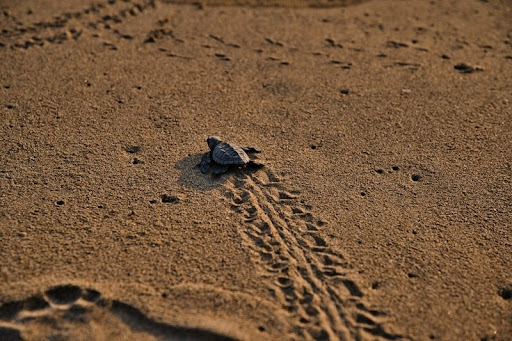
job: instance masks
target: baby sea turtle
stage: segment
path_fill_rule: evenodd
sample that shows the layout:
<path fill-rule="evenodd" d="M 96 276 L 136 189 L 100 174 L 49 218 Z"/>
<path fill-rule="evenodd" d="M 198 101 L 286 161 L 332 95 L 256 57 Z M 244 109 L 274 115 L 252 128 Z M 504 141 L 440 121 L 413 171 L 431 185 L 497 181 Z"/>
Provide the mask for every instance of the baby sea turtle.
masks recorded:
<path fill-rule="evenodd" d="M 213 171 L 213 175 L 219 175 L 226 172 L 230 166 L 247 166 L 259 168 L 264 165 L 255 162 L 250 159 L 247 153 L 258 153 L 261 151 L 253 147 L 243 147 L 223 141 L 218 136 L 209 136 L 206 141 L 210 149 L 210 151 L 204 154 L 199 165 L 200 170 L 203 174 L 209 171 L 211 165 L 218 165 Z"/>

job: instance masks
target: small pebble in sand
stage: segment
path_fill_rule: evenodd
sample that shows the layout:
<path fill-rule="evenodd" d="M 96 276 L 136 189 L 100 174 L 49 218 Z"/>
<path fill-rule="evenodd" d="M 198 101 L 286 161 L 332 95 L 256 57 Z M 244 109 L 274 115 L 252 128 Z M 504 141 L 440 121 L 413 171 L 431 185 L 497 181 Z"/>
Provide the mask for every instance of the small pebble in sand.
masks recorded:
<path fill-rule="evenodd" d="M 164 195 L 161 195 L 161 199 L 163 203 L 171 203 L 175 204 L 179 202 L 179 198 L 175 196 L 171 196 L 166 194 L 162 194 Z"/>

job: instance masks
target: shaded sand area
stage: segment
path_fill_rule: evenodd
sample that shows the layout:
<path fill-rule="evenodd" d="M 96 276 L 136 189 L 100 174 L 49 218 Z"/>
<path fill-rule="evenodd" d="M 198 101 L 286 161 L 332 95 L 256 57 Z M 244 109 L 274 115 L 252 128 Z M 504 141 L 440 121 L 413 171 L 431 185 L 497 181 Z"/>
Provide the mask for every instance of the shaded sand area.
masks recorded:
<path fill-rule="evenodd" d="M 310 2 L 304 8 L 253 7 L 276 2 L 249 2 L 250 6 L 183 5 L 164 1 L 1 1 L 0 7 L 0 340 L 511 340 L 512 330 L 512 20 L 510 1 L 372 1 L 357 3 Z M 263 149 L 257 160 L 265 164 L 262 170 L 238 170 L 217 178 L 201 174 L 196 166 L 207 147 L 205 137 L 214 134 L 233 142 Z"/>

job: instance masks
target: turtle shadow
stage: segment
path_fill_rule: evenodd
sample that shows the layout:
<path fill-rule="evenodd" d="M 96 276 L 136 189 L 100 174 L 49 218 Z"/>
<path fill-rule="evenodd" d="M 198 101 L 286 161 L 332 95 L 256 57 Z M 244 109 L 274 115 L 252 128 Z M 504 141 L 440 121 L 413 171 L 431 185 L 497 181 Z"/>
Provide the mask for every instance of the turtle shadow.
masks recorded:
<path fill-rule="evenodd" d="M 210 173 L 202 174 L 198 166 L 204 153 L 189 155 L 178 161 L 175 166 L 176 169 L 180 170 L 180 174 L 177 183 L 182 186 L 195 189 L 201 191 L 208 191 L 219 187 L 226 183 L 230 172 L 219 176 L 215 176 Z"/>
<path fill-rule="evenodd" d="M 200 161 L 204 153 L 198 154 L 190 154 L 177 162 L 175 166 L 176 169 L 180 170 L 180 174 L 177 183 L 182 186 L 195 189 L 201 191 L 209 191 L 223 185 L 232 177 L 241 174 L 251 174 L 257 170 L 257 168 L 239 168 L 233 167 L 225 173 L 220 175 L 213 175 L 211 171 L 206 174 L 201 173 L 199 166 Z M 212 171 L 218 166 L 212 165 Z"/>

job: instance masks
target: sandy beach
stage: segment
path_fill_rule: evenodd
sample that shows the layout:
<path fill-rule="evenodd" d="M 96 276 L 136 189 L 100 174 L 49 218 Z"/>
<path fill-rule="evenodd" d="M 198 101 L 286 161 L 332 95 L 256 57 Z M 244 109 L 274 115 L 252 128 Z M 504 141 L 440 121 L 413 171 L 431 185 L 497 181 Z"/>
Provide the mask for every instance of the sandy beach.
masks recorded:
<path fill-rule="evenodd" d="M 205 1 L 121 0 L 20 1 L 3 0 L 0 9 L 0 340 L 17 340 L 512 340 L 512 19 L 512 3 L 507 0 L 430 1 L 416 0 L 329 1 L 227 0 Z M 209 149 L 205 139 L 212 134 L 238 145 L 262 149 L 253 159 L 265 165 L 260 169 L 231 167 L 225 175 L 202 174 L 197 165 Z"/>

